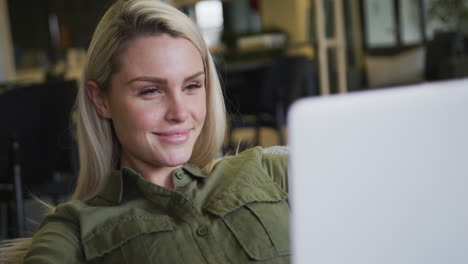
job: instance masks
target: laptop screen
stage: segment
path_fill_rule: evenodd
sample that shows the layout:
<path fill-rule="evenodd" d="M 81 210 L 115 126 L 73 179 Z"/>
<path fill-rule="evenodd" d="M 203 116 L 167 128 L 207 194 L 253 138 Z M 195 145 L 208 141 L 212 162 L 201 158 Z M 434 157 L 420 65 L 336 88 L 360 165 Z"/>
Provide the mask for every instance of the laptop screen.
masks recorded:
<path fill-rule="evenodd" d="M 390 263 L 394 264 L 413 263 L 437 264 L 448 263 L 468 263 L 468 79 L 448 82 L 432 83 L 376 91 L 307 99 L 297 102 L 289 112 L 290 179 L 290 189 L 292 212 L 292 238 L 294 263 L 331 263 L 361 264 Z"/>

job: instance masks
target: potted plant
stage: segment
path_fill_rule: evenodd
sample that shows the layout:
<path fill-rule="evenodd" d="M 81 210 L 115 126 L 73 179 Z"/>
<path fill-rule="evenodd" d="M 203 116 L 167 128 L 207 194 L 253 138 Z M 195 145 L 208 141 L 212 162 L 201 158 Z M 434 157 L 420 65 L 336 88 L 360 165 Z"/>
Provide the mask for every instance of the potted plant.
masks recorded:
<path fill-rule="evenodd" d="M 443 23 L 451 31 L 461 33 L 467 33 L 468 13 L 468 0 L 432 0 L 429 9 L 429 19 L 436 19 Z"/>

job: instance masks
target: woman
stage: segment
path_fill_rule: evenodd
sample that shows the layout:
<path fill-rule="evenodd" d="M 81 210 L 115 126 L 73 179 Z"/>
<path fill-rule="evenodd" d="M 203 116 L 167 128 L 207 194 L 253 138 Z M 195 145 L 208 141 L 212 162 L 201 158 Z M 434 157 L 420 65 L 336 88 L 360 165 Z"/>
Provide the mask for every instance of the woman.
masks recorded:
<path fill-rule="evenodd" d="M 211 56 L 196 26 L 183 14 L 174 8 L 155 0 L 117 1 L 106 13 L 97 27 L 89 48 L 83 84 L 78 94 L 75 116 L 79 149 L 80 167 L 78 182 L 72 200 L 57 207 L 53 213 L 47 216 L 34 236 L 24 260 L 25 263 L 289 263 L 287 183 L 286 159 L 285 155 L 263 154 L 262 148 L 254 148 L 238 155 L 214 161 L 223 141 L 225 130 L 225 112 L 221 88 Z"/>

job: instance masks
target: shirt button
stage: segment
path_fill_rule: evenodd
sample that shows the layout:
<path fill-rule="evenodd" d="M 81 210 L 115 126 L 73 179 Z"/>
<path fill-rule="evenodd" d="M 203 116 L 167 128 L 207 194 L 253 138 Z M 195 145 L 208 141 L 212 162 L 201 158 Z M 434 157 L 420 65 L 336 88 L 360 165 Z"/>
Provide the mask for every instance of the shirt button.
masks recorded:
<path fill-rule="evenodd" d="M 176 172 L 175 176 L 178 180 L 182 180 L 184 176 L 183 173 L 179 172 Z"/>
<path fill-rule="evenodd" d="M 208 228 L 204 226 L 200 227 L 199 227 L 196 232 L 198 236 L 203 237 L 205 237 L 208 233 Z"/>

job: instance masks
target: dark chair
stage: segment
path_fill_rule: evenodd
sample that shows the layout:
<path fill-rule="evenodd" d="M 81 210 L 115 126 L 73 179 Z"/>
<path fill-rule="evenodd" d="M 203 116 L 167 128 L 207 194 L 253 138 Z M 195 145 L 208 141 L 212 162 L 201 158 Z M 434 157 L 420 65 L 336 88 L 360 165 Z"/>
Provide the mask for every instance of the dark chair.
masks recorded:
<path fill-rule="evenodd" d="M 456 78 L 466 76 L 468 76 L 467 64 L 468 55 L 468 51 L 465 47 L 465 43 L 462 35 L 455 32 L 438 32 L 431 41 L 427 45 L 425 78 L 430 81 Z"/>
<path fill-rule="evenodd" d="M 296 56 L 292 57 L 282 57 L 273 62 L 265 74 L 264 80 L 261 91 L 259 103 L 260 105 L 259 113 L 257 115 L 257 123 L 256 136 L 257 144 L 259 141 L 259 127 L 266 126 L 275 128 L 279 134 L 279 144 L 282 145 L 286 144 L 283 128 L 286 124 L 286 114 L 291 104 L 299 98 L 308 96 L 319 95 L 319 93 L 313 61 L 301 56 Z"/>
<path fill-rule="evenodd" d="M 238 128 L 251 127 L 255 125 L 255 121 L 253 120 L 259 111 L 259 99 L 262 85 L 265 73 L 270 65 L 268 62 L 240 62 L 226 65 L 221 65 L 220 70 L 221 80 L 224 91 L 225 101 L 230 125 L 227 145 L 224 152 L 228 153 L 233 152 L 237 147 L 237 142 L 231 142 L 232 135 L 232 131 Z"/>
<path fill-rule="evenodd" d="M 74 183 L 72 175 L 72 158 L 76 151 L 73 143 L 70 122 L 70 113 L 74 104 L 77 85 L 75 81 L 62 82 L 32 85 L 17 87 L 0 94 L 0 190 L 2 201 L 7 201 L 11 204 L 8 217 L 9 237 L 24 236 L 24 223 L 22 198 L 25 192 L 38 196 L 49 196 L 56 197 L 70 194 Z"/>
<path fill-rule="evenodd" d="M 315 95 L 319 94 L 316 77 L 316 74 L 313 61 L 301 56 L 293 57 L 281 57 L 269 63 L 255 64 L 248 64 L 256 67 L 240 67 L 235 70 L 225 71 L 222 75 L 224 81 L 228 112 L 230 115 L 230 134 L 235 129 L 247 127 L 253 127 L 255 130 L 254 142 L 250 142 L 250 145 L 258 145 L 260 142 L 260 127 L 273 127 L 279 134 L 280 144 L 285 144 L 285 138 L 283 132 L 283 128 L 286 123 L 286 112 L 293 101 L 301 97 Z M 235 148 L 238 142 L 229 142 L 230 148 Z M 249 119 L 246 116 L 254 117 Z"/>

